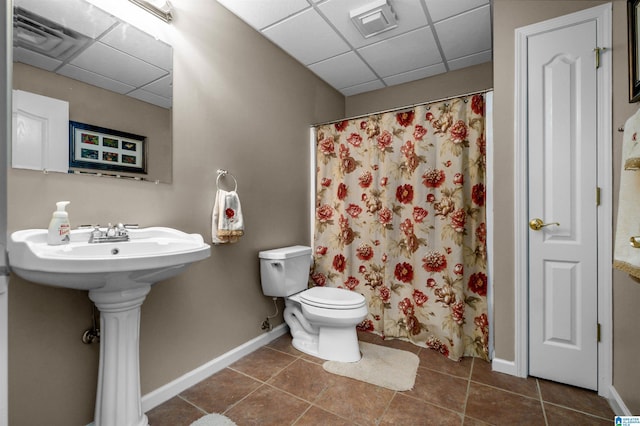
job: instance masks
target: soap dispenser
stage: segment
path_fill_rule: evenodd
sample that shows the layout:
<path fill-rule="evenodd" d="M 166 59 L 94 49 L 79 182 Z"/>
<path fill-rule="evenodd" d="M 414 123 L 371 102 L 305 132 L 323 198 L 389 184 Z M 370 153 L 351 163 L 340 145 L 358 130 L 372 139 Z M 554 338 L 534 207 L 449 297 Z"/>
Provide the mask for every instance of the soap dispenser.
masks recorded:
<path fill-rule="evenodd" d="M 53 212 L 52 218 L 50 222 L 48 230 L 47 243 L 50 245 L 60 245 L 69 243 L 70 239 L 70 224 L 68 218 L 68 214 L 65 209 L 70 202 L 68 201 L 61 201 L 56 203 L 57 210 Z"/>

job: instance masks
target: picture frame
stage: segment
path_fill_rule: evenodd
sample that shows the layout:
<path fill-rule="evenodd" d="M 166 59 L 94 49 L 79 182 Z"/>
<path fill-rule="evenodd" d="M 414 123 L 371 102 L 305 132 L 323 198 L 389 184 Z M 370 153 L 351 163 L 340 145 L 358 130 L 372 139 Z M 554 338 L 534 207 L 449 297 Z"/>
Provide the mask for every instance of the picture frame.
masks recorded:
<path fill-rule="evenodd" d="M 69 120 L 69 168 L 76 168 L 127 172 L 147 174 L 147 137 Z"/>
<path fill-rule="evenodd" d="M 628 54 L 629 76 L 629 102 L 634 103 L 640 101 L 640 65 L 639 42 L 638 38 L 640 34 L 640 0 L 627 0 L 628 41 Z"/>

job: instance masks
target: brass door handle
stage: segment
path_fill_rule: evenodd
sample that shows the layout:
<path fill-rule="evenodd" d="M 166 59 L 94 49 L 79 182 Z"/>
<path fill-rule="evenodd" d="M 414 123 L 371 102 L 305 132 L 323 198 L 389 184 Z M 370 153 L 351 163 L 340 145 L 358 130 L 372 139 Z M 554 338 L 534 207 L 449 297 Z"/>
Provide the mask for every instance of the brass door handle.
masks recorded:
<path fill-rule="evenodd" d="M 547 226 L 554 225 L 558 226 L 561 225 L 557 222 L 547 223 L 545 224 L 542 220 L 538 218 L 534 218 L 529 222 L 529 226 L 532 230 L 537 231 L 541 230 L 542 228 Z"/>
<path fill-rule="evenodd" d="M 640 236 L 634 236 L 630 237 L 630 245 L 634 248 L 640 248 Z"/>

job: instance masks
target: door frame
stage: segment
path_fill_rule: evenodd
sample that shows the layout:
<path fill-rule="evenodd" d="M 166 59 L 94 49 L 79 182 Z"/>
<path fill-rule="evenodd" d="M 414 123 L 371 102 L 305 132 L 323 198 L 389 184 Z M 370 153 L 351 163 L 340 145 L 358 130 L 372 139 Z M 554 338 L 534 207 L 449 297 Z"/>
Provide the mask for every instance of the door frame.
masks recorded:
<path fill-rule="evenodd" d="M 529 352 L 528 333 L 529 329 L 528 282 L 529 267 L 528 244 L 528 174 L 527 141 L 527 42 L 529 37 L 539 33 L 577 23 L 593 20 L 597 21 L 597 39 L 600 47 L 606 48 L 600 59 L 600 70 L 597 74 L 598 90 L 598 119 L 599 123 L 597 140 L 597 183 L 600 190 L 600 205 L 598 209 L 598 320 L 601 331 L 601 338 L 598 344 L 598 395 L 608 398 L 612 380 L 612 265 L 613 215 L 612 144 L 612 76 L 611 47 L 612 5 L 609 3 L 516 29 L 515 35 L 514 128 L 514 231 L 515 245 L 514 272 L 515 294 L 515 359 L 514 372 L 516 376 L 527 377 L 529 370 L 528 356 Z"/>

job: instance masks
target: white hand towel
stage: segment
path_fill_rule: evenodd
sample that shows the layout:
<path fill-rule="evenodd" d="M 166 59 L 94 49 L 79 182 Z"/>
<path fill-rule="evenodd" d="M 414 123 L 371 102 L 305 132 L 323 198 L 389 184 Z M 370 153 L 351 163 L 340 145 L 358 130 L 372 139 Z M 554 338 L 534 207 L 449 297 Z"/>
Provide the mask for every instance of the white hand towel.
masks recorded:
<path fill-rule="evenodd" d="M 626 166 L 634 162 L 633 158 L 640 158 L 640 110 L 633 115 L 625 123 L 624 130 L 622 156 L 622 166 L 618 207 L 614 253 L 614 267 L 628 273 L 634 277 L 640 278 L 640 248 L 633 248 L 630 243 L 630 238 L 634 236 L 640 236 L 640 170 L 625 170 Z"/>
<path fill-rule="evenodd" d="M 217 191 L 212 214 L 212 240 L 213 244 L 232 243 L 237 242 L 240 236 L 244 235 L 244 226 L 239 197 L 236 191 L 226 191 L 219 189 Z"/>

